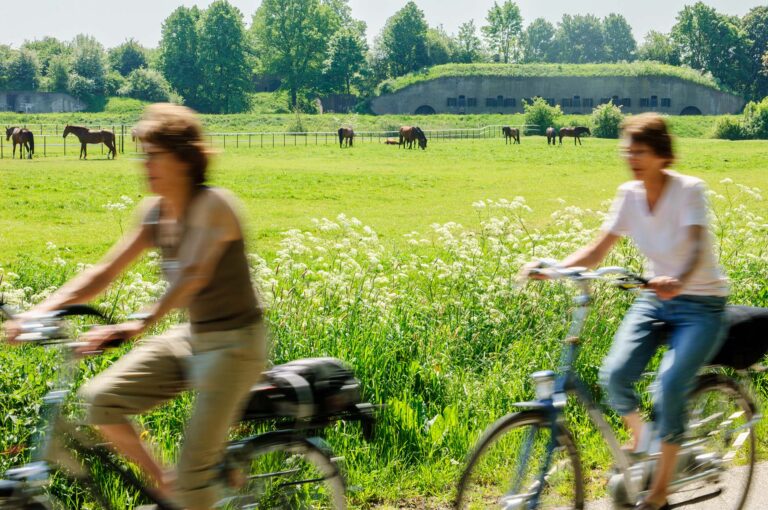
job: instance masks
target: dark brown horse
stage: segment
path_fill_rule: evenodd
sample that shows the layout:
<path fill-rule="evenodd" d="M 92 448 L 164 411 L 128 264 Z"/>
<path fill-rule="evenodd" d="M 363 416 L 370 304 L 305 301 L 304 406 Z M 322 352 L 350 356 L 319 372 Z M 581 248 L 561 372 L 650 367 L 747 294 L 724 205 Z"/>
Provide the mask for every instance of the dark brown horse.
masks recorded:
<path fill-rule="evenodd" d="M 34 152 L 34 136 L 32 132 L 25 128 L 15 127 L 8 127 L 6 130 L 6 140 L 12 140 L 13 146 L 13 153 L 12 158 L 15 158 L 16 145 L 20 145 L 19 151 L 20 153 L 20 159 L 24 159 L 24 150 L 26 147 L 27 153 L 27 158 L 31 160 Z"/>
<path fill-rule="evenodd" d="M 104 143 L 108 149 L 107 159 L 111 155 L 113 160 L 116 156 L 116 151 L 115 136 L 113 132 L 105 130 L 89 130 L 87 127 L 67 125 L 64 130 L 63 135 L 65 139 L 69 133 L 74 134 L 79 140 L 81 144 L 80 158 L 87 159 L 87 144 L 93 144 Z"/>
<path fill-rule="evenodd" d="M 553 127 L 548 127 L 546 130 L 547 143 L 550 145 L 555 146 L 557 141 L 557 130 Z"/>
<path fill-rule="evenodd" d="M 591 132 L 589 128 L 584 126 L 579 126 L 575 127 L 564 127 L 560 129 L 559 134 L 559 143 L 562 144 L 563 137 L 574 137 L 574 146 L 578 140 L 579 145 L 582 144 L 580 136 L 585 133 L 591 136 Z"/>
<path fill-rule="evenodd" d="M 344 142 L 346 141 L 346 145 L 349 147 L 353 146 L 353 140 L 355 135 L 353 129 L 349 128 L 341 127 L 338 131 L 339 140 L 340 148 L 342 147 Z"/>
<path fill-rule="evenodd" d="M 409 149 L 413 148 L 414 141 L 417 141 L 420 148 L 425 150 L 427 146 L 427 139 L 423 131 L 419 127 L 404 126 L 399 129 L 399 145 L 404 147 L 407 142 Z"/>
<path fill-rule="evenodd" d="M 513 128 L 509 126 L 502 127 L 502 131 L 505 137 L 505 143 L 510 143 L 511 139 L 513 144 L 520 144 L 520 132 L 518 128 Z"/>

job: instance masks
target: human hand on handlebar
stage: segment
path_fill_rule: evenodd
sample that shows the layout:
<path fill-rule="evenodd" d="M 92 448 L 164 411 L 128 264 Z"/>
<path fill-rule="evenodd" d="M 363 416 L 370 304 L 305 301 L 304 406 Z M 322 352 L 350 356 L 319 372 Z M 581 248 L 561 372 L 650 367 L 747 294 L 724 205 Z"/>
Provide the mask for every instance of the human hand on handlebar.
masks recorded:
<path fill-rule="evenodd" d="M 658 276 L 651 279 L 646 286 L 649 289 L 654 291 L 661 300 L 668 300 L 680 295 L 683 286 L 679 279 L 667 276 Z"/>
<path fill-rule="evenodd" d="M 22 328 L 21 321 L 15 319 L 13 320 L 7 320 L 4 325 L 5 337 L 6 342 L 12 345 L 19 345 L 16 339 L 22 332 Z"/>
<path fill-rule="evenodd" d="M 555 265 L 555 261 L 543 260 L 536 260 L 527 263 L 522 266 L 518 273 L 517 280 L 518 284 L 524 283 L 526 279 L 545 280 L 550 279 L 550 276 L 542 269 Z"/>
<path fill-rule="evenodd" d="M 122 342 L 139 335 L 144 331 L 144 321 L 130 321 L 114 325 L 97 326 L 91 329 L 80 337 L 80 341 L 84 344 L 77 347 L 76 352 L 81 355 L 85 355 L 91 353 L 101 352 L 111 346 L 115 346 Z"/>

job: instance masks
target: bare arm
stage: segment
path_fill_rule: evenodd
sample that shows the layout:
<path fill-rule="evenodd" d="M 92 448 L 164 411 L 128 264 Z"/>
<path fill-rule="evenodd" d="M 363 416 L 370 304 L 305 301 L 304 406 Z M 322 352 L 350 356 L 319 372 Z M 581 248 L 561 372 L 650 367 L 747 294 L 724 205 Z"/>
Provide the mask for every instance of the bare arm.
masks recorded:
<path fill-rule="evenodd" d="M 681 274 L 676 277 L 680 282 L 684 286 L 701 261 L 702 257 L 703 238 L 705 233 L 705 227 L 700 225 L 692 225 L 688 227 L 688 235 L 692 245 L 692 250 L 684 269 Z"/>
<path fill-rule="evenodd" d="M 587 246 L 571 254 L 561 261 L 560 265 L 564 267 L 592 267 L 596 266 L 606 257 L 608 253 L 618 240 L 619 236 L 609 232 L 601 232 L 600 236 L 593 242 Z"/>

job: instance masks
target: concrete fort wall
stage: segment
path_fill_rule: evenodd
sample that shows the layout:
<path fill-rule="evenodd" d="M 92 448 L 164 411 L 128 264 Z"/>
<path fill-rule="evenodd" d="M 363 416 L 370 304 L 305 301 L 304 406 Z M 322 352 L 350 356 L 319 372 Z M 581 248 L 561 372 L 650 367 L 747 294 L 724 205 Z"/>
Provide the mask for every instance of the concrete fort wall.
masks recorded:
<path fill-rule="evenodd" d="M 548 77 L 509 77 L 463 76 L 459 77 L 445 77 L 414 84 L 394 93 L 374 98 L 371 103 L 372 111 L 377 114 L 453 113 L 457 114 L 488 113 L 499 113 L 506 114 L 523 112 L 523 99 L 542 97 L 552 104 L 559 104 L 565 114 L 589 114 L 594 107 L 609 100 L 621 105 L 624 113 L 638 113 L 653 111 L 675 115 L 686 114 L 718 115 L 738 113 L 745 106 L 744 98 L 674 77 L 580 77 L 570 76 Z"/>
<path fill-rule="evenodd" d="M 67 94 L 63 93 L 34 92 L 28 91 L 0 91 L 0 111 L 6 111 L 28 113 L 51 113 L 83 111 L 86 107 L 85 103 Z"/>

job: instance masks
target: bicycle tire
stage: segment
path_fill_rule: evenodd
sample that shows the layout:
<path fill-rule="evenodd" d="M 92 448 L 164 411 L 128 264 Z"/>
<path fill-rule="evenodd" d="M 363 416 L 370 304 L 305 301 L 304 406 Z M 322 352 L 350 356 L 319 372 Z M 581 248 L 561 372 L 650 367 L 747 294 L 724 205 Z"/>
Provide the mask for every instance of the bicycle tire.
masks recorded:
<path fill-rule="evenodd" d="M 346 510 L 346 491 L 344 479 L 336 464 L 327 451 L 313 440 L 296 434 L 274 433 L 255 437 L 239 443 L 240 447 L 235 453 L 228 455 L 225 477 L 229 486 L 226 496 L 215 506 L 223 510 L 249 509 L 302 510 Z"/>
<path fill-rule="evenodd" d="M 736 380 L 721 374 L 704 374 L 699 377 L 689 400 L 687 413 L 688 421 L 685 444 L 694 445 L 694 451 L 687 454 L 686 458 L 678 460 L 678 465 L 684 466 L 677 478 L 685 477 L 712 471 L 718 466 L 720 472 L 675 492 L 669 499 L 674 502 L 678 500 L 682 501 L 711 500 L 716 498 L 718 508 L 725 510 L 740 510 L 745 507 L 751 487 L 756 454 L 756 436 L 752 420 L 755 414 L 756 407 L 742 386 Z M 719 485 L 713 490 L 713 482 Z"/>
<path fill-rule="evenodd" d="M 557 509 L 571 509 L 582 510 L 584 506 L 584 491 L 580 459 L 570 431 L 559 423 L 554 431 L 548 415 L 543 412 L 529 410 L 508 415 L 499 419 L 484 432 L 470 455 L 460 480 L 454 505 L 457 510 L 468 510 L 494 508 L 504 508 L 504 510 L 538 508 L 550 510 Z M 541 476 L 543 466 L 539 464 L 543 458 L 547 446 L 554 439 L 555 448 L 550 466 L 544 477 L 544 486 L 539 492 L 539 502 L 534 505 L 531 494 L 539 488 L 537 477 Z M 526 458 L 526 462 L 519 462 L 521 456 Z M 528 466 L 532 468 L 529 472 L 524 472 Z M 531 444 L 530 450 L 526 448 L 525 444 Z"/>

